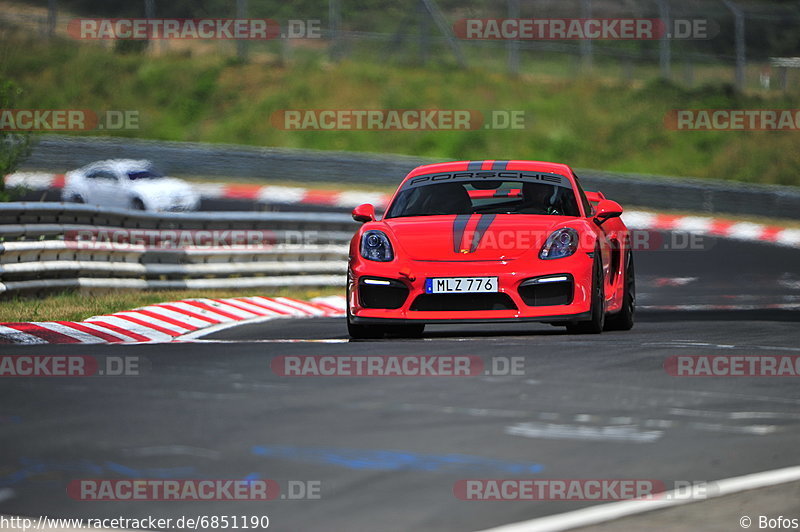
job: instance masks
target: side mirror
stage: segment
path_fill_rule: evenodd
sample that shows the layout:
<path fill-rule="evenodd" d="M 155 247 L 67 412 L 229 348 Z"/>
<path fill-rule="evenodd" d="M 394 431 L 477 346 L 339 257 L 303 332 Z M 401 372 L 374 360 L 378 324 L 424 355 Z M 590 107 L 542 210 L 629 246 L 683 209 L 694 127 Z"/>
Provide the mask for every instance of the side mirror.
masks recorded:
<path fill-rule="evenodd" d="M 611 200 L 603 199 L 597 204 L 594 220 L 597 225 L 601 225 L 609 219 L 612 218 L 621 216 L 623 209 L 617 202 Z"/>
<path fill-rule="evenodd" d="M 373 204 L 363 204 L 354 208 L 352 212 L 352 216 L 355 221 L 363 223 L 375 220 L 375 210 Z"/>

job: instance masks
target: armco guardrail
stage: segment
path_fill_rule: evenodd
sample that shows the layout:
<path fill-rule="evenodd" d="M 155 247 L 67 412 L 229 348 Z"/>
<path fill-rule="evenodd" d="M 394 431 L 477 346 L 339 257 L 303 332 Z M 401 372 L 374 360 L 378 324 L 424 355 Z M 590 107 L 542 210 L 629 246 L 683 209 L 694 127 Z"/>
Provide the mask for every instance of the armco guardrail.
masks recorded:
<path fill-rule="evenodd" d="M 344 283 L 349 240 L 357 226 L 347 214 L 279 213 L 148 213 L 74 204 L 32 203 L 0 203 L 0 293 L 58 290 L 71 287 L 120 289 L 241 288 L 310 285 L 340 285 Z"/>
<path fill-rule="evenodd" d="M 147 158 L 153 160 L 166 172 L 176 175 L 220 176 L 230 178 L 262 178 L 297 182 L 299 187 L 308 181 L 327 181 L 353 184 L 366 183 L 394 185 L 411 169 L 420 164 L 435 162 L 429 159 L 404 156 L 254 147 L 193 143 L 153 141 L 98 137 L 43 136 L 20 170 L 43 170 L 61 173 L 96 160 L 114 157 Z M 800 218 L 800 188 L 741 184 L 720 181 L 613 173 L 583 169 L 578 171 L 587 189 L 600 190 L 620 203 L 658 209 L 688 210 L 706 213 L 744 214 L 788 218 Z M 536 159 L 536 153 L 525 153 L 518 156 Z"/>

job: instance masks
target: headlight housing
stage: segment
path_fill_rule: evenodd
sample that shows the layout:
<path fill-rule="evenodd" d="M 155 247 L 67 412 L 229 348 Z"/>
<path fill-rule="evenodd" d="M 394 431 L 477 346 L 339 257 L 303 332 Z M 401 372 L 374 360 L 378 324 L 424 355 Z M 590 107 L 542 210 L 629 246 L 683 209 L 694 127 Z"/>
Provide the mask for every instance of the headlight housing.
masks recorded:
<path fill-rule="evenodd" d="M 362 234 L 361 241 L 360 252 L 362 257 L 368 260 L 383 262 L 388 262 L 393 260 L 394 256 L 391 244 L 386 234 L 381 231 L 375 230 L 369 230 Z"/>
<path fill-rule="evenodd" d="M 569 228 L 562 228 L 555 231 L 548 237 L 539 254 L 539 258 L 545 260 L 555 259 L 567 257 L 573 255 L 578 248 L 579 240 L 579 234 L 575 229 Z"/>

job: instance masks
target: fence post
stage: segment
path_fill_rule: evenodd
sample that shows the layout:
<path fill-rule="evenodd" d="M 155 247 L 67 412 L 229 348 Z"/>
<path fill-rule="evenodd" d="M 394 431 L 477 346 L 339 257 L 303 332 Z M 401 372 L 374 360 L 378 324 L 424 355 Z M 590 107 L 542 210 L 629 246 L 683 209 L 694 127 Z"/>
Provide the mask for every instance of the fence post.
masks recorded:
<path fill-rule="evenodd" d="M 446 39 L 460 67 L 467 68 L 467 62 L 459 43 L 455 36 L 453 35 L 452 28 L 448 23 L 435 0 L 421 0 L 426 9 L 441 33 Z"/>
<path fill-rule="evenodd" d="M 57 20 L 57 0 L 48 0 L 47 30 L 47 36 L 50 38 L 54 37 Z"/>
<path fill-rule="evenodd" d="M 248 15 L 247 0 L 236 0 L 236 19 L 245 19 Z M 237 58 L 241 61 L 246 61 L 247 55 L 247 42 L 241 39 L 236 41 L 237 54 Z"/>
<path fill-rule="evenodd" d="M 738 6 L 729 0 L 723 0 L 724 4 L 734 14 L 735 30 L 735 43 L 736 59 L 735 86 L 738 91 L 742 91 L 744 87 L 745 77 L 746 56 L 745 39 L 745 23 L 743 10 Z"/>
<path fill-rule="evenodd" d="M 626 56 L 623 65 L 623 75 L 625 80 L 627 84 L 633 83 L 634 73 L 634 66 L 633 61 L 630 56 Z"/>
<path fill-rule="evenodd" d="M 691 88 L 694 84 L 694 68 L 693 63 L 691 57 L 686 60 L 684 67 L 684 73 L 685 83 Z"/>
<path fill-rule="evenodd" d="M 509 74 L 515 76 L 519 74 L 519 41 L 515 39 L 507 42 L 508 60 L 508 68 Z M 520 17 L 519 6 L 519 0 L 508 0 L 508 19 L 517 19 Z"/>
<path fill-rule="evenodd" d="M 145 0 L 144 3 L 145 19 L 154 19 L 156 15 L 155 14 L 155 0 Z M 156 46 L 155 42 L 151 39 L 148 44 L 148 47 L 152 53 Z M 159 42 L 163 41 L 163 39 L 159 39 Z"/>
<path fill-rule="evenodd" d="M 585 38 L 580 41 L 580 52 L 582 65 L 585 70 L 590 71 L 593 65 L 593 41 L 589 38 Z M 581 0 L 581 17 L 585 19 L 591 18 L 592 14 L 592 9 L 591 0 Z"/>
<path fill-rule="evenodd" d="M 659 8 L 659 14 L 664 30 L 659 43 L 660 70 L 662 78 L 666 79 L 670 79 L 671 75 L 671 36 L 670 32 L 671 24 L 670 8 L 668 0 L 656 0 Z"/>
<path fill-rule="evenodd" d="M 428 61 L 430 44 L 429 39 L 430 28 L 428 15 L 423 2 L 419 1 L 417 4 L 417 13 L 419 37 L 419 60 L 421 65 L 426 65 Z"/>
<path fill-rule="evenodd" d="M 330 40 L 329 53 L 331 60 L 338 60 L 340 14 L 339 0 L 328 0 L 329 16 L 329 32 Z"/>

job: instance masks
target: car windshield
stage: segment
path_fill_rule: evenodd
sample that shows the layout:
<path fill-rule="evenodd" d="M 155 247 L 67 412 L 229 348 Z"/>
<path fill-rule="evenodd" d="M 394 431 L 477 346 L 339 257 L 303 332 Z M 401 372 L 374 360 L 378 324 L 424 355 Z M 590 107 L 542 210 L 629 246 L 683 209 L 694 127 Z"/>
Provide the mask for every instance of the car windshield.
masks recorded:
<path fill-rule="evenodd" d="M 522 214 L 579 216 L 579 210 L 572 188 L 563 184 L 569 182 L 564 179 L 561 183 L 551 183 L 497 180 L 492 181 L 480 180 L 476 181 L 433 183 L 422 186 L 404 186 L 387 212 L 386 218 L 441 215 L 484 214 Z"/>
<path fill-rule="evenodd" d="M 164 177 L 161 173 L 152 169 L 148 169 L 146 170 L 127 171 L 127 174 L 130 180 L 152 179 Z"/>

